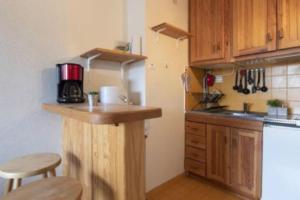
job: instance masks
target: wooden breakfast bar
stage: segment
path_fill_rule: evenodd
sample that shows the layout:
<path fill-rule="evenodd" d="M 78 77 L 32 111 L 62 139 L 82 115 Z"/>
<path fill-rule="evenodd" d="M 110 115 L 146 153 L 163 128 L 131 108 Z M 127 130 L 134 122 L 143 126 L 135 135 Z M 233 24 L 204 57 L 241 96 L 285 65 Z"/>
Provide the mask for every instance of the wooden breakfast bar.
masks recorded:
<path fill-rule="evenodd" d="M 90 110 L 88 106 L 84 104 L 73 104 L 69 105 L 53 104 L 43 104 L 43 108 L 48 111 L 62 115 L 63 119 L 63 175 L 76 178 L 80 181 L 84 189 L 83 196 L 83 200 L 145 200 L 145 148 L 144 125 L 144 120 L 161 117 L 162 113 L 161 108 L 156 108 L 128 105 L 100 105 Z"/>

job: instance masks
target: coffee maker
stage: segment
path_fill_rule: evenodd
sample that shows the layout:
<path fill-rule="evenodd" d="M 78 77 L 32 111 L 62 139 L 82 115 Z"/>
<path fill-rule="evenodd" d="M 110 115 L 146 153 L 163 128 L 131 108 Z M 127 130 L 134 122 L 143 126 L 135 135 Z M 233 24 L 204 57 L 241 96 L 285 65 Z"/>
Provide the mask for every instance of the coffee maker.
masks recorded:
<path fill-rule="evenodd" d="M 69 63 L 66 63 L 62 64 L 57 64 L 58 77 L 58 81 L 57 102 L 60 103 L 82 103 L 85 101 L 84 97 L 83 86 L 84 68 L 81 66 L 77 64 Z"/>

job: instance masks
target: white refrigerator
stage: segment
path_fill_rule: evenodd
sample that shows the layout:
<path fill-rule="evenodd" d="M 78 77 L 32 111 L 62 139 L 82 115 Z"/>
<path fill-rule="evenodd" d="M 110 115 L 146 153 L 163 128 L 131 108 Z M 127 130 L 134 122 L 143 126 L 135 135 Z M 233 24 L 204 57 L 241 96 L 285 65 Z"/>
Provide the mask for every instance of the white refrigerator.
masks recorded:
<path fill-rule="evenodd" d="M 300 128 L 276 125 L 265 124 L 264 128 L 263 137 L 263 177 L 262 200 L 300 200 Z"/>

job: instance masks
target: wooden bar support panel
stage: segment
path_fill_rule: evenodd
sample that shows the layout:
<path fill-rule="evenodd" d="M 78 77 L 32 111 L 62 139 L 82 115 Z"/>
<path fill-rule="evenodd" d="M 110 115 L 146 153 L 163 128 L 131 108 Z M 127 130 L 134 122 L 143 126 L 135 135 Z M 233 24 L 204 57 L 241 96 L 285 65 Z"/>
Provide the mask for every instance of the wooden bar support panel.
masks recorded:
<path fill-rule="evenodd" d="M 52 104 L 43 104 L 45 110 L 59 114 L 63 116 L 63 172 L 64 176 L 76 178 L 82 184 L 83 190 L 82 200 L 145 200 L 145 149 L 144 120 L 162 117 L 162 112 L 160 108 L 147 107 L 127 105 L 100 105 L 90 110 L 87 105 L 81 104 L 66 105 Z"/>
<path fill-rule="evenodd" d="M 83 185 L 84 190 L 83 198 L 87 200 L 140 200 L 145 199 L 145 139 L 143 134 L 144 128 L 144 121 L 139 121 L 127 123 L 123 123 L 118 126 L 110 125 L 95 125 L 64 117 L 63 122 L 63 149 L 64 153 L 63 158 L 63 172 L 65 176 L 73 177 L 79 180 Z"/>

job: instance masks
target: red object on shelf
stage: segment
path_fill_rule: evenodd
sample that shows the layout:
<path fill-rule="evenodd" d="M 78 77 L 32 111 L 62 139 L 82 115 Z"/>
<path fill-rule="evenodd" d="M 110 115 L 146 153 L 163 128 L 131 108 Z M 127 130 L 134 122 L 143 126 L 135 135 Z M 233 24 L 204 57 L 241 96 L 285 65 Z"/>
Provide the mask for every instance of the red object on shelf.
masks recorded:
<path fill-rule="evenodd" d="M 207 74 L 206 77 L 206 81 L 208 86 L 210 86 L 210 87 L 214 85 L 215 81 L 215 76 L 211 74 Z"/>
<path fill-rule="evenodd" d="M 64 80 L 75 80 L 82 81 L 83 79 L 83 67 L 77 64 L 67 63 L 66 64 L 62 64 L 60 65 L 61 71 L 61 79 Z"/>

